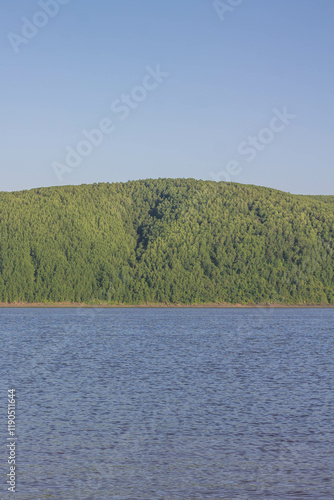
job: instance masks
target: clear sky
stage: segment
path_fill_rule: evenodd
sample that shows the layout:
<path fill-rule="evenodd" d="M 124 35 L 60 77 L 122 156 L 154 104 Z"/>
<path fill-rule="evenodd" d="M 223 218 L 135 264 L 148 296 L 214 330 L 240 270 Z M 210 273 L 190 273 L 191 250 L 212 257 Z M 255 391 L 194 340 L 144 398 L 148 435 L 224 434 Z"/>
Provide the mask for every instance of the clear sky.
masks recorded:
<path fill-rule="evenodd" d="M 1 104 L 1 177 L 0 190 L 19 190 L 42 186 L 123 181 L 131 179 L 167 177 L 190 177 L 200 179 L 224 180 L 268 186 L 294 193 L 315 194 L 334 194 L 333 124 L 334 108 L 334 0 L 223 0 L 214 7 L 213 0 L 2 0 L 0 7 Z"/>

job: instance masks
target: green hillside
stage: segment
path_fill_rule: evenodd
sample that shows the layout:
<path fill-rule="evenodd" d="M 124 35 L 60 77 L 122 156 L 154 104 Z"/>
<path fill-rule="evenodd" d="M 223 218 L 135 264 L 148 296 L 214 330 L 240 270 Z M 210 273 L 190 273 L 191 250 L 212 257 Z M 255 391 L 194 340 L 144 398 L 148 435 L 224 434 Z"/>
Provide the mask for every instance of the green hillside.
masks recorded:
<path fill-rule="evenodd" d="M 163 302 L 184 304 L 218 302 L 241 303 L 334 304 L 334 197 L 293 195 L 268 188 L 237 184 L 186 179 L 158 179 L 112 184 L 101 184 L 45 188 L 11 193 L 0 192 L 0 302 L 56 302 L 69 301 L 93 303 L 100 302 L 133 304 Z"/>

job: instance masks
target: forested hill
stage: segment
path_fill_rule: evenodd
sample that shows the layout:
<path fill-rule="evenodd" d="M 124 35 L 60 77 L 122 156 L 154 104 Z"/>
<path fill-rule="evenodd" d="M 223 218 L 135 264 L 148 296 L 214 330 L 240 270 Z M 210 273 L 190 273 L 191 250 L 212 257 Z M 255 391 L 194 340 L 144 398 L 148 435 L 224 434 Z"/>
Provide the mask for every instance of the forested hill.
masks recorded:
<path fill-rule="evenodd" d="M 101 302 L 133 304 L 150 303 L 206 303 L 217 302 L 240 303 L 334 304 L 334 197 L 292 195 L 271 189 L 247 185 L 186 179 L 161 179 L 112 184 L 102 184 L 45 188 L 11 193 L 0 192 L 0 302 L 54 302 L 69 301 L 93 303 Z"/>

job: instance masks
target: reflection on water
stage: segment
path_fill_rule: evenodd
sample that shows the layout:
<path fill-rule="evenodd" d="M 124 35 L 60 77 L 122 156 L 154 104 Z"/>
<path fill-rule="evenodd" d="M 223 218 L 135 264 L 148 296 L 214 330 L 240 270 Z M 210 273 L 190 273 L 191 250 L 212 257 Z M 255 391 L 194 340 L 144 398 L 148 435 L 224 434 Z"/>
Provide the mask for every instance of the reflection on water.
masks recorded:
<path fill-rule="evenodd" d="M 6 413 L 6 390 L 12 386 L 17 390 L 18 419 L 18 468 L 17 500 L 56 499 L 188 500 L 205 498 L 218 499 L 334 499 L 333 470 L 333 383 L 334 367 L 333 310 L 307 309 L 269 310 L 247 309 L 0 309 L 0 326 L 2 350 L 0 355 L 3 417 Z M 6 490 L 6 458 L 3 445 L 1 454 L 2 472 L 1 498 L 14 498 Z M 1 418 L 1 434 L 6 441 L 5 418 Z"/>

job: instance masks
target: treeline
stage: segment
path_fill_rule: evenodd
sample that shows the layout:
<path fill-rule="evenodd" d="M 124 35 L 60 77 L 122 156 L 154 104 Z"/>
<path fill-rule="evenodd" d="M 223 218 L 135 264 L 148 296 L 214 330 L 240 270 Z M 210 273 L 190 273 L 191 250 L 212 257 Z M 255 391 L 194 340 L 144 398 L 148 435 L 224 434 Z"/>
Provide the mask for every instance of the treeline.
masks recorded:
<path fill-rule="evenodd" d="M 334 197 L 292 195 L 271 189 L 247 185 L 186 179 L 157 179 L 122 183 L 56 187 L 9 193 L 0 192 L 0 302 L 73 302 L 125 304 L 158 303 L 179 303 L 184 304 L 217 302 L 240 303 L 334 304 Z"/>

